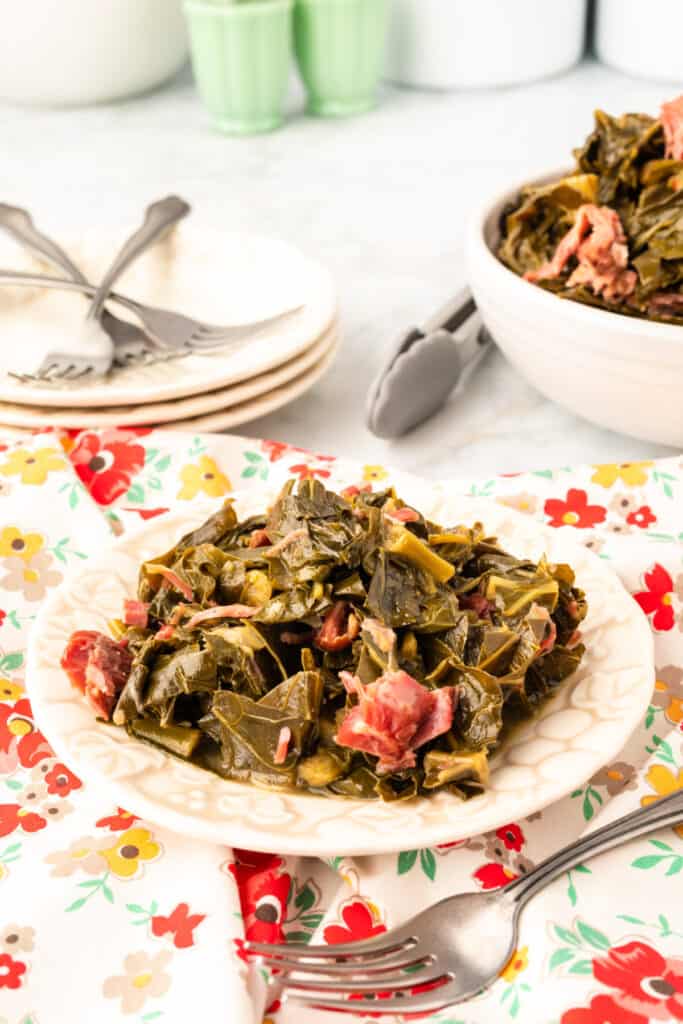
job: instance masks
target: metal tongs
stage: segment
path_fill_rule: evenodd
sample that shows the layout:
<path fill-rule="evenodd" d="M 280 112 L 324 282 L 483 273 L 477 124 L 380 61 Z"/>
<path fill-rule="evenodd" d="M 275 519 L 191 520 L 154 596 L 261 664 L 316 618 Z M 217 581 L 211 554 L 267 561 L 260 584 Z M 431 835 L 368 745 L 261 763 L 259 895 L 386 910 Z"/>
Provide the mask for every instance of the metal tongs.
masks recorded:
<path fill-rule="evenodd" d="M 366 422 L 369 429 L 380 438 L 398 438 L 430 417 L 443 406 L 453 389 L 470 375 L 493 343 L 493 339 L 484 325 L 469 288 L 464 288 L 454 298 L 425 321 L 421 327 L 413 327 L 401 336 L 369 391 L 366 408 Z"/>

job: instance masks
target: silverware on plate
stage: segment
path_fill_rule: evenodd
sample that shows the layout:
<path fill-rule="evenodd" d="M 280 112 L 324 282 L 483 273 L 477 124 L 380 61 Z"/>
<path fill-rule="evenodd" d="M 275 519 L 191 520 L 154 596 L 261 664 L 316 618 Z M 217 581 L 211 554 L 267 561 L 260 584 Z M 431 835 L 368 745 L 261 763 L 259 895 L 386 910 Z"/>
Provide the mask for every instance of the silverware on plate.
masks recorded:
<path fill-rule="evenodd" d="M 82 285 L 88 285 L 87 278 L 63 248 L 52 239 L 37 228 L 30 214 L 27 210 L 4 203 L 0 203 L 0 228 L 29 250 L 44 258 L 67 274 L 70 279 Z M 102 325 L 114 344 L 114 365 L 125 366 L 133 362 L 141 362 L 150 358 L 152 352 L 151 343 L 139 325 L 115 316 L 110 310 L 105 308 L 102 314 Z"/>
<path fill-rule="evenodd" d="M 366 425 L 377 436 L 389 439 L 401 436 L 437 412 L 457 385 L 466 379 L 492 344 L 492 339 L 482 322 L 469 289 L 465 288 L 419 327 L 409 328 L 392 348 L 390 356 L 369 390 L 366 409 Z"/>
<path fill-rule="evenodd" d="M 190 351 L 207 351 L 250 340 L 264 329 L 299 312 L 303 306 L 296 306 L 277 314 L 242 325 L 213 325 L 175 312 L 144 304 L 116 292 L 110 292 L 110 300 L 132 312 L 144 326 L 149 338 L 162 350 L 184 354 Z M 7 285 L 33 287 L 79 292 L 92 297 L 96 291 L 95 285 L 43 275 L 31 274 L 0 268 L 0 286 Z"/>
<path fill-rule="evenodd" d="M 113 361 L 114 349 L 113 341 L 101 322 L 106 302 L 115 282 L 129 265 L 152 244 L 165 234 L 167 230 L 190 212 L 190 206 L 177 196 L 170 196 L 151 204 L 146 211 L 143 223 L 124 244 L 99 286 L 95 290 L 80 335 L 69 349 L 49 351 L 34 374 L 13 375 L 22 382 L 46 384 L 67 383 L 86 378 L 90 380 L 104 376 L 110 369 Z"/>
<path fill-rule="evenodd" d="M 683 791 L 679 791 L 645 808 L 638 809 L 592 832 L 544 860 L 532 870 L 497 892 L 465 893 L 441 900 L 394 930 L 368 940 L 336 945 L 307 946 L 302 944 L 274 945 L 245 941 L 245 950 L 266 958 L 268 965 L 279 972 L 273 980 L 286 989 L 285 996 L 312 1006 L 350 1011 L 354 1004 L 341 997 L 354 993 L 392 993 L 372 1005 L 373 1014 L 433 1012 L 477 995 L 495 982 L 516 948 L 520 913 L 527 901 L 557 877 L 586 860 L 631 839 L 660 828 L 676 825 L 683 820 Z"/>

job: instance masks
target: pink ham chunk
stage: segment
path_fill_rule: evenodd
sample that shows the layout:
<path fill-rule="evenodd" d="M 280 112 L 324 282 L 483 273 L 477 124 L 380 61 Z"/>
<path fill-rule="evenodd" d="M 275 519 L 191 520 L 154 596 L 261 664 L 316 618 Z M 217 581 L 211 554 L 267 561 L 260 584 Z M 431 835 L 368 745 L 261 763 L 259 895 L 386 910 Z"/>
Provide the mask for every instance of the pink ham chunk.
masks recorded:
<path fill-rule="evenodd" d="M 621 222 L 617 213 L 609 207 L 584 204 L 577 211 L 574 224 L 558 245 L 551 260 L 534 271 L 526 271 L 524 278 L 534 283 L 559 277 L 572 257 L 576 257 L 578 264 L 568 279 L 567 286 L 572 287 L 584 284 L 590 287 L 597 296 L 601 294 L 608 300 L 620 300 L 631 294 L 636 287 L 637 274 L 628 268 L 628 246 Z"/>
<path fill-rule="evenodd" d="M 125 646 L 98 632 L 85 630 L 75 632 L 70 639 L 61 660 L 61 666 L 67 673 L 73 685 L 82 692 L 95 712 L 102 718 L 109 720 L 115 703 L 127 680 L 131 670 L 133 656 Z"/>
<path fill-rule="evenodd" d="M 379 757 L 377 772 L 387 773 L 415 767 L 415 750 L 432 739 L 448 731 L 452 724 L 457 694 L 453 686 L 430 691 L 403 670 L 387 672 L 371 684 L 363 685 L 357 677 L 345 671 L 339 674 L 348 692 L 358 695 L 359 703 L 347 712 L 336 734 L 336 743 Z"/>
<path fill-rule="evenodd" d="M 148 624 L 148 617 L 149 603 L 127 598 L 124 602 L 124 610 L 123 615 L 124 621 L 127 626 L 146 628 Z"/>
<path fill-rule="evenodd" d="M 669 102 L 662 104 L 660 114 L 665 140 L 665 157 L 670 159 L 683 160 L 683 95 Z"/>

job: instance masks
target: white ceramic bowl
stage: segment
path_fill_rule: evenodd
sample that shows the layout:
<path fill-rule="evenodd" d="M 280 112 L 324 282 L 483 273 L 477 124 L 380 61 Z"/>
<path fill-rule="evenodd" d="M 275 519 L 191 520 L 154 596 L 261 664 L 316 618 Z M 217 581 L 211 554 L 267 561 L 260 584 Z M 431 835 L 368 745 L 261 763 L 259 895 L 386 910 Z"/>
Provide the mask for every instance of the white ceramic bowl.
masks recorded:
<path fill-rule="evenodd" d="M 469 283 L 487 327 L 506 356 L 539 391 L 580 415 L 604 427 L 650 441 L 683 447 L 683 403 L 680 396 L 683 383 L 683 327 L 633 318 L 562 299 L 526 281 L 505 267 L 493 254 L 499 238 L 499 218 L 506 203 L 516 198 L 525 180 L 484 204 L 473 216 L 467 232 L 467 267 Z M 549 182 L 569 173 L 562 168 L 537 179 L 538 184 Z"/>
<path fill-rule="evenodd" d="M 387 51 L 386 76 L 389 80 L 414 86 L 441 89 L 497 86 L 525 82 L 562 72 L 575 64 L 583 53 L 586 31 L 586 0 L 506 0 L 391 0 L 391 15 Z"/>
<path fill-rule="evenodd" d="M 595 18 L 595 45 L 597 54 L 602 61 L 628 74 L 658 81 L 683 82 L 683 60 L 681 56 L 681 38 L 683 34 L 683 4 L 678 0 L 616 0 L 598 0 Z"/>
<path fill-rule="evenodd" d="M 153 88 L 178 71 L 187 59 L 187 38 L 180 0 L 43 0 L 39 3 L 20 4 L 13 0 L 0 0 L 0 99 L 14 103 L 53 106 L 85 105 L 115 100 Z"/>

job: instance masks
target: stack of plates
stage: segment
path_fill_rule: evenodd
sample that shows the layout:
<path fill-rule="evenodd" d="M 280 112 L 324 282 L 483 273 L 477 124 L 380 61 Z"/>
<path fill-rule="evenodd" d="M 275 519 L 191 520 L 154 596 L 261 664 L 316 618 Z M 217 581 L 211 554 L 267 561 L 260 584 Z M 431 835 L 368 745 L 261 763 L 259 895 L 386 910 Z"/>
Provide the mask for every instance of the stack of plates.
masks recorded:
<path fill-rule="evenodd" d="M 304 394 L 332 364 L 339 337 L 334 289 L 329 273 L 293 247 L 272 239 L 232 235 L 199 228 L 188 222 L 134 265 L 116 288 L 139 301 L 166 307 L 213 324 L 249 324 L 291 309 L 296 311 L 262 330 L 245 345 L 117 371 L 101 382 L 53 389 L 18 383 L 6 374 L 0 378 L 0 424 L 20 428 L 166 425 L 169 429 L 225 430 L 268 413 Z M 0 326 L 4 353 L 21 354 L 21 363 L 4 364 L 6 369 L 29 370 L 39 364 L 41 355 L 72 329 L 77 331 L 84 312 L 83 298 L 71 294 L 12 288 L 0 290 Z M 119 240 L 81 240 L 69 247 L 92 278 L 100 276 Z M 20 269 L 31 267 L 24 256 Z"/>

